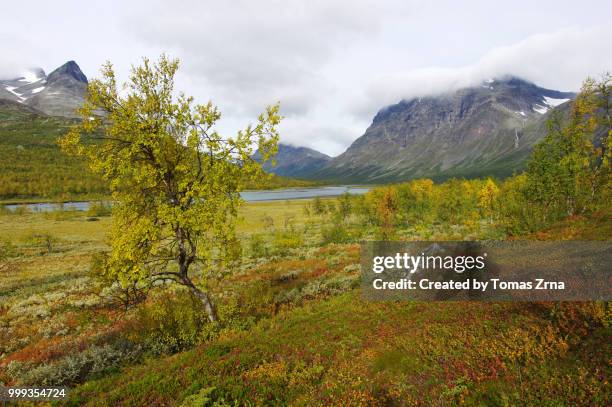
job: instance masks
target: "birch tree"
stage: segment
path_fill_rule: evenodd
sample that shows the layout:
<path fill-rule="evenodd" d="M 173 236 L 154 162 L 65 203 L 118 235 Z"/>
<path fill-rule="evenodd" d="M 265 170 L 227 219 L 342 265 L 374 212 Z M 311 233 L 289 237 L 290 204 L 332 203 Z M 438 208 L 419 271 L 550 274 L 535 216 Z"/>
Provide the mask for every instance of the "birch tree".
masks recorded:
<path fill-rule="evenodd" d="M 210 321 L 218 319 L 207 281 L 238 255 L 235 228 L 238 207 L 242 203 L 239 193 L 245 182 L 264 177 L 260 164 L 251 158 L 256 147 L 260 150 L 262 161 L 266 161 L 276 152 L 278 139 L 277 126 L 281 119 L 278 105 L 268 107 L 254 125 L 250 125 L 232 137 L 221 136 L 214 127 L 222 115 L 213 104 L 196 105 L 193 98 L 175 92 L 174 80 L 180 62 L 162 55 L 155 64 L 144 58 L 141 65 L 133 68 L 128 81 L 120 88 L 117 84 L 116 75 L 110 62 L 103 66 L 101 79 L 91 81 L 84 105 L 80 111 L 83 120 L 59 141 L 62 148 L 69 153 L 86 157 L 92 169 L 101 174 L 110 186 L 114 201 L 109 253 L 104 262 L 103 273 L 118 280 L 125 286 L 141 281 L 151 284 L 159 281 L 176 283 L 185 286 L 201 301 Z"/>

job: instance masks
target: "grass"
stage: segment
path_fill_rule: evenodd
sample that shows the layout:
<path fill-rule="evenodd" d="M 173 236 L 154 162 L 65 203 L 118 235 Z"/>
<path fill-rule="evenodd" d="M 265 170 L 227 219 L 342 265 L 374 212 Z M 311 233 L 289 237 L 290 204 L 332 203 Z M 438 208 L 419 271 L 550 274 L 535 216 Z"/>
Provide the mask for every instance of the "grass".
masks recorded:
<path fill-rule="evenodd" d="M 76 365 L 81 368 L 100 364 L 85 375 L 72 375 L 70 405 L 228 405 L 454 405 L 605 405 L 610 403 L 610 328 L 586 326 L 572 308 L 548 304 L 446 302 L 442 303 L 397 302 L 374 303 L 363 300 L 357 290 L 359 274 L 359 246 L 353 243 L 321 245 L 320 227 L 330 220 L 305 216 L 306 200 L 248 203 L 241 209 L 238 232 L 245 248 L 245 258 L 215 295 L 227 326 L 211 335 L 185 339 L 187 345 L 169 352 L 155 353 L 149 345 L 161 328 L 151 317 L 162 311 L 156 299 L 147 302 L 139 312 L 121 314 L 99 295 L 99 282 L 89 275 L 91 256 L 105 248 L 104 237 L 111 220 L 105 216 L 92 223 L 84 213 L 75 212 L 0 216 L 0 241 L 11 241 L 9 259 L 0 273 L 0 382 L 11 384 L 18 377 L 52 378 Z M 591 219 L 571 218 L 541 233 L 540 238 L 610 238 L 609 222 L 604 215 Z M 291 233 L 301 236 L 300 245 L 262 257 L 252 255 L 249 245 L 253 235 L 263 235 L 267 244 L 274 249 L 281 234 L 285 242 Z M 466 229 L 438 227 L 435 237 L 465 235 Z M 187 309 L 176 315 L 179 328 L 194 322 Z"/>

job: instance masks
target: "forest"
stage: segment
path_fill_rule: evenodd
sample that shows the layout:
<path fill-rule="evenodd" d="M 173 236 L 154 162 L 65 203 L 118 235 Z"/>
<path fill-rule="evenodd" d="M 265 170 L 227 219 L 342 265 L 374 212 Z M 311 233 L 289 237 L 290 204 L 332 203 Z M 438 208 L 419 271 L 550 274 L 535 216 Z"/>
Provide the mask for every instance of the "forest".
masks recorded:
<path fill-rule="evenodd" d="M 17 202 L 94 200 L 110 197 L 110 191 L 107 184 L 87 166 L 87 162 L 80 158 L 67 155 L 62 152 L 57 143 L 58 138 L 67 132 L 76 120 L 44 115 L 38 112 L 25 110 L 16 104 L 8 102 L 0 102 L 0 202 Z M 278 176 L 270 176 L 248 184 L 246 189 L 264 189 L 290 187 L 320 186 L 320 182 L 290 179 Z"/>

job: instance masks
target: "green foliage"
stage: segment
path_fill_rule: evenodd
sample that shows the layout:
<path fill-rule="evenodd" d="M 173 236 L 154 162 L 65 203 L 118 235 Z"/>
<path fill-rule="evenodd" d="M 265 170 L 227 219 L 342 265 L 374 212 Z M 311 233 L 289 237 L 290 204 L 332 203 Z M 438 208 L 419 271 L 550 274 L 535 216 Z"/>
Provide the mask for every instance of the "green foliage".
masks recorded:
<path fill-rule="evenodd" d="M 266 243 L 266 241 L 263 235 L 255 233 L 251 235 L 250 240 L 250 254 L 252 258 L 256 258 L 269 257 L 270 251 Z"/>
<path fill-rule="evenodd" d="M 507 180 L 501 185 L 496 216 L 500 219 L 500 223 L 508 234 L 512 235 L 521 235 L 544 227 L 546 218 L 546 210 L 529 199 L 528 184 L 527 175 L 522 174 Z"/>
<path fill-rule="evenodd" d="M 283 256 L 287 255 L 291 250 L 299 248 L 303 245 L 303 235 L 297 231 L 292 229 L 288 229 L 290 230 L 277 231 L 274 235 L 273 245 L 275 254 Z"/>
<path fill-rule="evenodd" d="M 349 232 L 347 226 L 342 224 L 333 224 L 327 227 L 323 227 L 321 230 L 322 240 L 322 245 L 326 245 L 332 243 L 347 243 L 351 241 L 352 237 Z"/>
<path fill-rule="evenodd" d="M 584 83 L 581 91 L 573 105 L 570 117 L 567 121 L 558 114 L 553 116 L 548 124 L 548 134 L 535 148 L 527 170 L 527 186 L 526 191 L 528 200 L 543 209 L 542 214 L 546 222 L 551 222 L 566 216 L 588 213 L 608 204 L 612 179 L 610 175 L 611 142 L 609 137 L 612 132 L 610 101 L 612 89 L 612 77 L 606 73 L 599 83 L 589 78 Z"/>
<path fill-rule="evenodd" d="M 352 204 L 351 197 L 347 192 L 338 198 L 338 203 L 336 207 L 339 215 L 340 219 L 344 221 L 348 218 L 352 211 Z"/>
<path fill-rule="evenodd" d="M 6 106 L 0 105 L 0 198 L 7 199 L 39 198 L 52 199 L 69 199 L 108 194 L 108 188 L 101 178 L 90 171 L 82 158 L 66 156 L 57 146 L 57 139 L 69 129 L 75 122 L 74 120 L 45 116 L 23 110 L 7 110 Z"/>
<path fill-rule="evenodd" d="M 432 180 L 426 179 L 412 181 L 398 186 L 398 198 L 400 202 L 400 215 L 404 224 L 413 224 L 429 222 L 435 218 L 435 210 L 436 199 L 434 195 L 434 184 Z"/>
<path fill-rule="evenodd" d="M 140 280 L 165 280 L 184 285 L 200 298 L 212 321 L 217 319 L 216 314 L 209 295 L 196 286 L 193 280 L 193 268 L 197 266 L 202 272 L 200 285 L 204 286 L 236 258 L 238 246 L 235 234 L 235 220 L 241 200 L 239 194 L 246 180 L 255 180 L 264 176 L 260 163 L 252 159 L 254 144 L 258 149 L 264 162 L 276 152 L 278 137 L 276 127 L 281 119 L 278 105 L 270 107 L 259 117 L 256 125 L 250 125 L 233 137 L 223 137 L 214 129 L 221 113 L 210 102 L 206 105 L 194 105 L 193 98 L 174 93 L 174 78 L 180 63 L 163 55 L 155 65 L 144 59 L 142 65 L 133 69 L 124 95 L 120 92 L 112 66 L 108 62 L 102 70 L 103 78 L 89 82 L 87 99 L 81 111 L 83 121 L 60 140 L 63 150 L 87 159 L 92 169 L 109 182 L 115 204 L 113 211 L 113 229 L 110 237 L 111 249 L 104 273 L 115 275 L 124 287 Z M 94 116 L 99 110 L 107 113 L 104 118 Z M 97 143 L 86 143 L 93 138 Z"/>
<path fill-rule="evenodd" d="M 460 224 L 473 216 L 477 209 L 478 189 L 475 182 L 464 180 L 452 179 L 440 185 L 439 196 L 438 194 L 439 202 L 437 209 L 438 216 L 442 221 L 446 221 L 452 224 Z"/>
<path fill-rule="evenodd" d="M 143 343 L 146 350 L 155 354 L 173 353 L 190 348 L 201 341 L 205 336 L 203 332 L 204 328 L 207 324 L 207 316 L 196 298 L 183 290 L 176 292 L 165 290 L 151 298 L 142 306 L 137 309 L 136 319 L 133 323 L 131 336 L 137 337 Z"/>
<path fill-rule="evenodd" d="M 326 213 L 327 209 L 323 201 L 319 197 L 315 197 L 313 201 L 312 202 L 312 210 L 314 214 L 319 215 Z"/>
<path fill-rule="evenodd" d="M 197 393 L 189 396 L 184 399 L 180 406 L 181 407 L 192 407 L 215 406 L 231 406 L 231 404 L 226 404 L 222 401 L 215 399 L 214 395 L 215 387 L 210 387 L 206 388 L 203 388 Z"/>
<path fill-rule="evenodd" d="M 87 211 L 87 216 L 94 217 L 103 217 L 110 216 L 112 212 L 112 207 L 110 203 L 104 202 L 92 202 L 90 206 Z"/>
<path fill-rule="evenodd" d="M 499 192 L 499 188 L 496 184 L 492 179 L 488 178 L 484 184 L 478 192 L 478 207 L 484 217 L 489 218 L 489 222 L 491 223 L 496 209 L 498 205 Z"/>
<path fill-rule="evenodd" d="M 322 182 L 298 179 L 284 177 L 274 174 L 266 174 L 266 176 L 255 179 L 249 179 L 245 180 L 244 189 L 247 190 L 273 189 L 303 187 L 313 187 L 324 184 Z"/>

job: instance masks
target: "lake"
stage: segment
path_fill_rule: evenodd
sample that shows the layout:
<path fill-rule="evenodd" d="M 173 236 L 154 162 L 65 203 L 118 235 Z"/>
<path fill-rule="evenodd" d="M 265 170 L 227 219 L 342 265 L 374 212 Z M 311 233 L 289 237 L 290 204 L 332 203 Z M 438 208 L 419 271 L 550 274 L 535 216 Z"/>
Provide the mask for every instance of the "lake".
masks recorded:
<path fill-rule="evenodd" d="M 258 190 L 241 192 L 242 198 L 248 202 L 260 202 L 282 200 L 307 199 L 318 197 L 330 197 L 339 196 L 345 193 L 354 194 L 365 194 L 371 187 L 355 186 L 324 186 L 326 187 L 306 188 L 293 188 L 269 190 Z M 19 207 L 24 206 L 35 212 L 47 212 L 59 210 L 71 210 L 84 211 L 88 210 L 93 201 L 79 201 L 81 202 L 47 203 L 14 204 L 4 205 L 7 209 L 13 211 Z"/>

